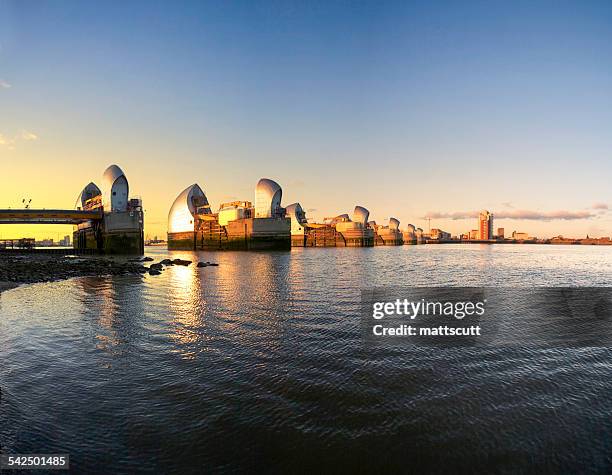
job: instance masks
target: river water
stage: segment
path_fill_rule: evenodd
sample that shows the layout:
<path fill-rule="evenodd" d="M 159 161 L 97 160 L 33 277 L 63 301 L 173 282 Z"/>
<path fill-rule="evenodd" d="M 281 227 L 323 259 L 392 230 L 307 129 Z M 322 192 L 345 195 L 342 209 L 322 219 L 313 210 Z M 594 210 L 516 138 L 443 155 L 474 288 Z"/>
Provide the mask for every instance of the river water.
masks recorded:
<path fill-rule="evenodd" d="M 171 266 L 159 276 L 124 276 L 88 278 L 24 286 L 0 294 L 0 440 L 4 453 L 69 453 L 75 473 L 200 473 L 208 471 L 241 471 L 388 470 L 450 472 L 569 472 L 608 473 L 612 470 L 612 350 L 608 347 L 540 348 L 531 346 L 425 347 L 388 344 L 374 347 L 364 345 L 359 326 L 360 289 L 378 286 L 612 286 L 612 247 L 520 245 L 426 245 L 401 247 L 294 249 L 290 252 L 170 252 L 155 247 L 147 250 L 148 256 L 217 261 L 219 267 Z"/>

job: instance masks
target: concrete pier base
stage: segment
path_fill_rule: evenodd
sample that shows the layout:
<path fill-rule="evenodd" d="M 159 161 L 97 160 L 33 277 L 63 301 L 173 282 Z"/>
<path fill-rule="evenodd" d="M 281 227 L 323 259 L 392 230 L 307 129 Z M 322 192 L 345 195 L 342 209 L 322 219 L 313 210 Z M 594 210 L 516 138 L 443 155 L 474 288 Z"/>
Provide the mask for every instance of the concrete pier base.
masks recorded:
<path fill-rule="evenodd" d="M 76 250 L 94 249 L 104 254 L 125 254 L 142 255 L 144 251 L 144 232 L 141 211 L 128 211 L 124 212 L 105 213 L 101 222 L 88 222 L 79 224 L 73 233 L 73 245 Z"/>
<path fill-rule="evenodd" d="M 196 224 L 196 231 L 183 233 L 168 233 L 168 249 L 176 250 L 289 250 L 291 246 L 290 222 L 289 218 L 245 218 L 229 222 L 226 226 L 220 226 L 217 219 L 208 216 L 206 220 L 198 220 Z"/>
<path fill-rule="evenodd" d="M 375 245 L 380 246 L 378 245 L 391 246 L 396 246 L 403 245 L 403 237 L 401 232 L 396 230 L 384 229 L 379 229 L 375 236 Z"/>

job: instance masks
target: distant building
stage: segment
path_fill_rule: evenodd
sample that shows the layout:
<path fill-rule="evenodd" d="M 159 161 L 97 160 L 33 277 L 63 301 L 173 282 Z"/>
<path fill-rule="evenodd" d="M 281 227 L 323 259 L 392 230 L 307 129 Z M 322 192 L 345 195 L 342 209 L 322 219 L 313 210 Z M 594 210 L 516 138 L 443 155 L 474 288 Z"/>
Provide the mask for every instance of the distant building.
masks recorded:
<path fill-rule="evenodd" d="M 529 233 L 519 232 L 513 231 L 512 236 L 513 239 L 516 240 L 529 240 L 530 238 L 528 234 Z"/>
<path fill-rule="evenodd" d="M 610 237 L 591 238 L 587 235 L 585 239 L 581 239 L 580 242 L 581 244 L 594 245 L 612 245 L 612 241 L 611 241 Z"/>
<path fill-rule="evenodd" d="M 433 228 L 430 232 L 430 238 L 433 240 L 450 240 L 451 238 L 451 234 L 442 230 L 437 228 Z"/>
<path fill-rule="evenodd" d="M 479 239 L 479 231 L 477 230 L 471 230 L 469 233 L 469 239 L 471 240 L 475 240 Z"/>
<path fill-rule="evenodd" d="M 497 229 L 497 237 L 500 239 L 504 239 L 505 235 L 505 229 L 502 227 L 501 227 Z"/>
<path fill-rule="evenodd" d="M 479 215 L 479 219 L 478 240 L 488 240 L 493 239 L 493 216 L 488 210 L 483 210 Z"/>

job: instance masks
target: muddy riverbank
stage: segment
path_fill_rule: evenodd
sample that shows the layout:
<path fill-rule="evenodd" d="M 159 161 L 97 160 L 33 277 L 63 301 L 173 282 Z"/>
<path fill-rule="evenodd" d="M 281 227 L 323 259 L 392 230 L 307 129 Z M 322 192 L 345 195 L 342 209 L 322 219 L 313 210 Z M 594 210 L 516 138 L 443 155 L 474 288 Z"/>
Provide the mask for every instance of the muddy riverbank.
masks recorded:
<path fill-rule="evenodd" d="M 149 272 L 149 268 L 144 265 L 142 261 L 138 260 L 122 258 L 60 256 L 39 254 L 7 255 L 0 255 L 0 292 L 13 288 L 21 284 L 25 284 L 41 282 L 48 282 L 83 276 L 96 276 L 142 274 Z"/>

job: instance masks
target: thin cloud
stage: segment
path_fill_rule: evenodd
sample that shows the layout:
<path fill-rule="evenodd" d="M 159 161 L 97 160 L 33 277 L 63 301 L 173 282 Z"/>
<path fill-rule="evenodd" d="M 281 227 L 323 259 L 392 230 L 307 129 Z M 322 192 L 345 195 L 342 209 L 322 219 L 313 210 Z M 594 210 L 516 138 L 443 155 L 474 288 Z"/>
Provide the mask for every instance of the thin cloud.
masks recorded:
<path fill-rule="evenodd" d="M 14 138 L 8 138 L 1 134 L 0 135 L 0 146 L 4 146 L 8 149 L 10 150 L 14 150 L 15 140 Z"/>
<path fill-rule="evenodd" d="M 0 88 L 3 89 L 8 89 L 12 87 L 13 86 L 9 83 L 1 79 L 0 80 Z"/>
<path fill-rule="evenodd" d="M 589 211 L 574 211 L 560 210 L 547 212 L 527 210 L 516 210 L 512 209 L 497 212 L 493 211 L 493 215 L 497 219 L 533 220 L 538 221 L 566 220 L 578 220 L 595 218 L 597 215 Z M 422 219 L 443 219 L 460 220 L 473 219 L 477 218 L 479 213 L 476 210 L 471 212 L 454 212 L 450 213 L 438 212 L 428 212 Z"/>
<path fill-rule="evenodd" d="M 21 133 L 21 137 L 23 140 L 30 141 L 37 140 L 38 138 L 39 137 L 35 134 L 31 132 L 24 130 L 22 130 Z"/>
<path fill-rule="evenodd" d="M 424 216 L 420 219 L 444 219 L 459 220 L 476 218 L 478 215 L 478 211 L 462 211 L 458 212 L 454 212 L 450 213 L 444 212 L 429 212 Z"/>
<path fill-rule="evenodd" d="M 597 202 L 592 205 L 592 209 L 599 210 L 608 210 L 609 208 L 608 204 L 601 202 Z"/>
<path fill-rule="evenodd" d="M 0 134 L 0 146 L 4 146 L 9 150 L 14 150 L 16 145 L 20 141 L 34 141 L 38 140 L 38 135 L 32 132 L 26 130 L 22 130 L 19 134 L 10 138 Z"/>
<path fill-rule="evenodd" d="M 542 221 L 561 220 L 577 220 L 594 218 L 596 215 L 588 211 L 572 211 L 562 210 L 546 212 L 523 210 L 515 210 L 511 211 L 502 211 L 494 214 L 495 218 L 502 219 L 538 220 Z"/>

